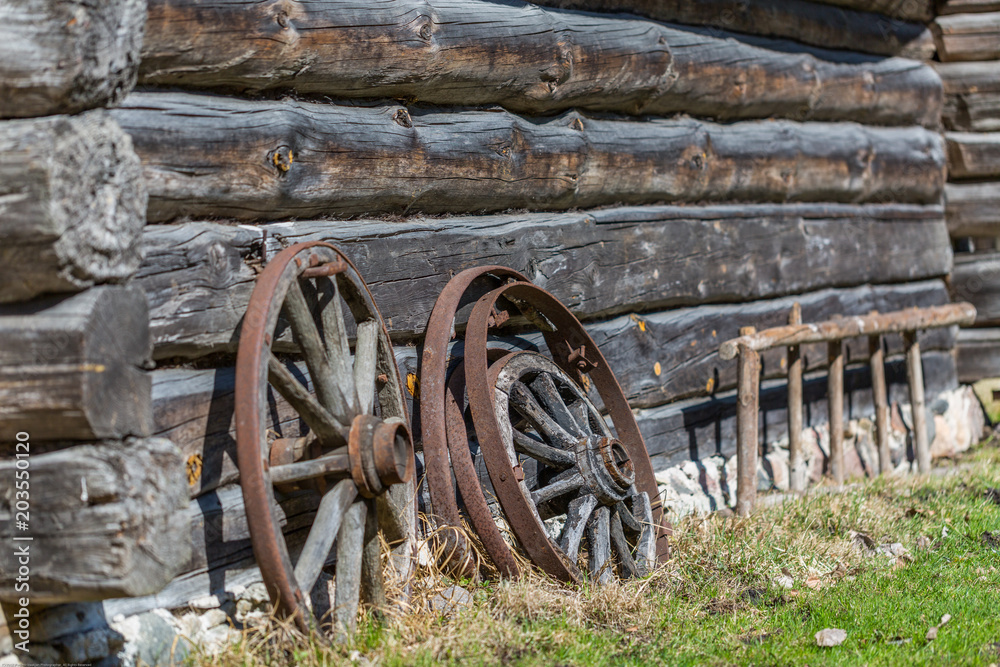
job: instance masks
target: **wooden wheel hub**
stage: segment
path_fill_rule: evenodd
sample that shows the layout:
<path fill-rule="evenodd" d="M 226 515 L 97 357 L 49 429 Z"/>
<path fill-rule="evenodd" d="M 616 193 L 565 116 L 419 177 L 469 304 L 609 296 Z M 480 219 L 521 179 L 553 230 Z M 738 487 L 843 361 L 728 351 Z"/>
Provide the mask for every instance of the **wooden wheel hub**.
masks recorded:
<path fill-rule="evenodd" d="M 348 438 L 348 447 L 351 469 L 351 476 L 358 488 L 359 493 L 364 497 L 373 498 L 389 486 L 409 481 L 413 474 L 413 444 L 409 429 L 403 422 L 385 422 L 371 415 L 359 415 L 354 419 Z"/>

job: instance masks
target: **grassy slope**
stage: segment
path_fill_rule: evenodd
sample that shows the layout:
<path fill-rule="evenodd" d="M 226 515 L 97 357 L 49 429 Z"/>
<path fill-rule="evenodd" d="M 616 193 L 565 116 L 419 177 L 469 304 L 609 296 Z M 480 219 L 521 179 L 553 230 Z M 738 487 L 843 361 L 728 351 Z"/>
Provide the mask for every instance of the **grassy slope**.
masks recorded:
<path fill-rule="evenodd" d="M 707 665 L 987 665 L 1000 662 L 1000 507 L 984 493 L 1000 485 L 1000 449 L 988 443 L 946 474 L 871 482 L 839 494 L 817 494 L 763 509 L 746 521 L 716 517 L 686 519 L 677 528 L 671 565 L 648 579 L 610 587 L 573 589 L 537 577 L 531 581 L 488 583 L 474 588 L 475 605 L 451 617 L 425 612 L 384 621 L 366 620 L 351 647 L 274 645 L 250 637 L 221 659 L 223 665 L 284 664 L 324 665 L 374 661 L 381 665 L 495 664 L 599 665 L 648 664 Z M 872 553 L 858 546 L 850 531 L 865 533 L 877 544 L 900 542 L 909 553 L 904 558 Z M 826 627 L 847 630 L 847 640 L 837 648 L 817 648 L 813 635 Z M 932 642 L 924 637 L 945 613 L 952 617 Z M 788 591 L 775 582 L 783 570 L 795 581 Z M 422 593 L 427 596 L 442 585 L 439 580 L 426 579 Z M 996 532 L 995 543 L 982 535 Z"/>

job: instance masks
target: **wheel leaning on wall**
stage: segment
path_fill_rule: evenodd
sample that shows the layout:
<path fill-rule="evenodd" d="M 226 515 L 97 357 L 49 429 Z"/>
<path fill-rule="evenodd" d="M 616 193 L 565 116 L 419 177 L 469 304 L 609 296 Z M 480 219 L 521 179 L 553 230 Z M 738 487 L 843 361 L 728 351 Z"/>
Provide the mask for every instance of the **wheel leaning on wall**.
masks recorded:
<path fill-rule="evenodd" d="M 280 615 L 293 619 L 302 631 L 318 629 L 327 619 L 316 618 L 310 603 L 310 592 L 323 580 L 322 571 L 335 555 L 334 598 L 331 602 L 333 634 L 342 638 L 354 630 L 360 602 L 379 608 L 386 603 L 384 568 L 405 580 L 412 571 L 416 524 L 413 444 L 401 382 L 388 333 L 365 282 L 340 250 L 324 242 L 294 244 L 271 258 L 256 282 L 241 330 L 236 369 L 235 413 L 238 465 L 254 553 L 273 604 Z M 278 500 L 293 494 L 315 494 L 319 499 L 315 518 L 294 563 L 276 509 Z M 271 409 L 276 393 L 291 405 L 309 429 L 300 437 L 284 437 L 271 428 Z M 383 558 L 382 544 L 390 545 L 389 558 Z"/>

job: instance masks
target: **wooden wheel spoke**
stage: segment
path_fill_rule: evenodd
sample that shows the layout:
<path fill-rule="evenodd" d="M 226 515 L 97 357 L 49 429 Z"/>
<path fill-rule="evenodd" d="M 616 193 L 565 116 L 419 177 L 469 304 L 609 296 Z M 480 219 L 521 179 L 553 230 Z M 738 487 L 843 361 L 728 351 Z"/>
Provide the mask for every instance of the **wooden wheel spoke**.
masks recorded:
<path fill-rule="evenodd" d="M 382 329 L 380 321 L 374 320 L 367 320 L 358 323 L 353 371 L 354 382 L 358 399 L 359 414 L 369 414 L 373 411 L 375 388 L 377 357 L 379 338 Z"/>
<path fill-rule="evenodd" d="M 595 496 L 590 493 L 576 498 L 569 503 L 566 521 L 560 539 L 560 546 L 570 561 L 575 562 L 579 553 L 580 546 L 585 530 L 587 522 L 598 502 Z"/>
<path fill-rule="evenodd" d="M 350 475 L 350 459 L 345 447 L 318 458 L 271 467 L 269 472 L 272 484 L 276 485 L 300 482 L 332 475 Z"/>
<path fill-rule="evenodd" d="M 340 422 L 349 424 L 357 412 L 354 397 L 353 378 L 350 372 L 345 372 L 346 364 L 338 358 L 334 363 L 328 356 L 302 290 L 300 283 L 296 280 L 290 285 L 285 298 L 284 307 L 297 342 L 304 356 L 311 377 L 321 404 L 333 413 Z"/>
<path fill-rule="evenodd" d="M 297 412 L 311 429 L 322 441 L 334 444 L 342 444 L 346 442 L 344 435 L 348 425 L 339 421 L 323 406 L 273 353 L 269 353 L 268 366 L 268 375 L 269 381 Z"/>
<path fill-rule="evenodd" d="M 619 503 L 612 514 L 610 525 L 610 535 L 615 552 L 622 567 L 622 572 L 625 577 L 637 577 L 641 575 L 638 567 L 632 554 L 631 548 L 624 534 L 623 525 L 623 519 L 626 515 L 623 504 Z"/>
<path fill-rule="evenodd" d="M 366 521 L 368 512 L 368 505 L 364 500 L 353 503 L 346 511 L 337 536 L 337 553 L 334 610 L 333 614 L 335 631 L 340 639 L 352 634 L 356 626 L 357 615 L 361 585 L 362 565 Z"/>
<path fill-rule="evenodd" d="M 295 579 L 301 591 L 306 595 L 311 591 L 329 555 L 334 539 L 342 525 L 345 513 L 357 495 L 357 489 L 352 480 L 343 480 L 323 496 L 314 521 L 294 571 Z"/>
<path fill-rule="evenodd" d="M 586 530 L 588 542 L 588 568 L 593 581 L 603 584 L 609 582 L 613 575 L 611 559 L 610 508 L 604 504 L 594 510 L 590 519 L 586 524 Z"/>
<path fill-rule="evenodd" d="M 385 594 L 383 572 L 381 562 L 381 547 L 379 537 L 379 515 L 375 507 L 375 500 L 368 500 L 368 509 L 365 525 L 361 564 L 361 597 L 370 607 L 381 608 L 385 605 Z"/>
<path fill-rule="evenodd" d="M 526 385 L 516 380 L 511 386 L 509 395 L 511 404 L 537 431 L 548 439 L 551 443 L 560 445 L 565 448 L 572 448 L 578 439 L 571 435 L 556 422 L 540 405 Z"/>
<path fill-rule="evenodd" d="M 514 448 L 516 451 L 524 454 L 555 469 L 560 470 L 576 465 L 576 457 L 570 452 L 549 446 L 537 438 L 512 428 Z"/>
<path fill-rule="evenodd" d="M 641 576 L 645 576 L 651 572 L 656 562 L 656 534 L 657 528 L 653 521 L 652 509 L 649 497 L 645 491 L 633 497 L 633 517 L 642 527 L 636 546 L 635 555 L 635 560 Z"/>
<path fill-rule="evenodd" d="M 634 533 L 640 533 L 642 530 L 642 525 L 626 507 L 624 502 L 621 501 L 616 504 L 616 515 L 619 516 L 619 520 L 623 525 L 627 529 Z M 633 498 L 633 504 L 640 502 L 635 498 Z"/>
<path fill-rule="evenodd" d="M 569 406 L 569 410 L 573 414 L 575 422 L 578 424 L 584 437 L 594 434 L 590 422 L 589 410 L 584 400 L 579 400 Z"/>
<path fill-rule="evenodd" d="M 413 530 L 412 520 L 415 515 L 414 504 L 415 500 L 413 488 L 408 484 L 400 484 L 391 486 L 385 493 L 378 496 L 376 500 L 376 507 L 378 514 L 378 520 L 383 536 L 390 545 L 403 541 Z"/>
<path fill-rule="evenodd" d="M 537 506 L 541 504 L 575 491 L 583 485 L 584 481 L 582 476 L 578 473 L 563 479 L 553 482 L 531 493 L 532 502 Z"/>
<path fill-rule="evenodd" d="M 549 415 L 564 429 L 578 438 L 587 437 L 586 426 L 580 426 L 574 416 L 568 408 L 551 376 L 543 372 L 538 374 L 530 386 L 535 395 L 543 405 Z"/>

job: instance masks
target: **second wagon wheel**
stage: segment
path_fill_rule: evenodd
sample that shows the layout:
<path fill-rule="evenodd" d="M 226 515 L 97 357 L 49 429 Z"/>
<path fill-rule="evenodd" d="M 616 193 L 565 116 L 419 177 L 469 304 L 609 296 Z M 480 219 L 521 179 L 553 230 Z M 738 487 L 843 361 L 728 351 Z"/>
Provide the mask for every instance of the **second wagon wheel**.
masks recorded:
<path fill-rule="evenodd" d="M 412 566 L 415 526 L 413 449 L 403 392 L 391 344 L 378 309 L 356 269 L 337 248 L 324 243 L 306 243 L 289 247 L 273 257 L 258 278 L 242 327 L 237 359 L 235 405 L 238 464 L 254 554 L 273 604 L 282 616 L 291 617 L 303 631 L 317 626 L 308 598 L 330 558 L 336 554 L 332 623 L 339 637 L 354 630 L 360 599 L 375 607 L 384 605 L 383 560 L 406 575 Z M 315 517 L 296 559 L 282 532 L 280 502 L 297 495 L 319 495 Z M 281 437 L 272 427 L 272 412 L 278 396 L 288 403 L 307 427 L 295 437 Z M 304 364 L 278 358 L 276 351 L 300 354 Z M 385 560 L 379 543 L 383 540 L 393 548 Z M 348 344 L 351 333 L 356 334 L 354 349 Z"/>
<path fill-rule="evenodd" d="M 465 340 L 466 386 L 474 429 L 491 482 L 509 525 L 535 564 L 556 578 L 574 581 L 581 579 L 577 559 L 585 542 L 591 579 L 604 583 L 617 571 L 621 577 L 642 576 L 669 556 L 669 526 L 664 522 L 658 489 L 645 445 L 629 406 L 605 358 L 580 323 L 552 294 L 530 283 L 512 281 L 477 300 L 469 319 Z M 535 352 L 513 352 L 491 363 L 488 340 L 513 314 L 524 316 L 541 327 L 551 358 Z M 602 399 L 614 430 L 591 402 L 583 387 L 592 384 Z"/>

